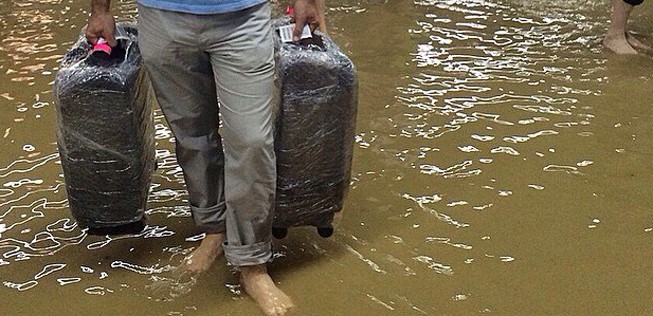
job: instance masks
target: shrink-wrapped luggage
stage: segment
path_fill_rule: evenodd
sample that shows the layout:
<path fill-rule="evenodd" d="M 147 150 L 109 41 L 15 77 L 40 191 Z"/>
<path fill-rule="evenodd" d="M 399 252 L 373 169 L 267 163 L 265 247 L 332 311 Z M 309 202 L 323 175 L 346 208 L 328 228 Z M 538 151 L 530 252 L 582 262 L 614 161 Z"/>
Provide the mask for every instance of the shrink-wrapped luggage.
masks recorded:
<path fill-rule="evenodd" d="M 350 173 L 354 141 L 355 123 L 358 100 L 358 83 L 356 70 L 352 62 L 326 34 L 315 32 L 312 38 L 304 39 L 297 43 L 291 42 L 284 43 L 276 32 L 275 39 L 279 79 L 281 88 L 280 109 L 277 118 L 275 145 L 277 160 L 277 186 L 275 216 L 272 229 L 276 238 L 284 238 L 289 227 L 306 225 L 317 227 L 321 236 L 326 237 L 333 233 L 332 223 L 334 214 L 341 211 L 350 182 Z M 279 20 L 275 24 L 276 29 L 286 22 Z"/>
<path fill-rule="evenodd" d="M 138 232 L 144 228 L 146 204 L 154 163 L 154 143 L 152 107 L 148 93 L 149 85 L 143 66 L 137 39 L 137 29 L 133 23 L 117 23 L 118 44 L 109 55 L 102 53 L 95 53 L 83 34 L 64 57 L 55 80 L 54 93 L 58 124 L 57 139 L 71 213 L 82 228 L 89 228 L 89 233 L 106 234 Z"/>

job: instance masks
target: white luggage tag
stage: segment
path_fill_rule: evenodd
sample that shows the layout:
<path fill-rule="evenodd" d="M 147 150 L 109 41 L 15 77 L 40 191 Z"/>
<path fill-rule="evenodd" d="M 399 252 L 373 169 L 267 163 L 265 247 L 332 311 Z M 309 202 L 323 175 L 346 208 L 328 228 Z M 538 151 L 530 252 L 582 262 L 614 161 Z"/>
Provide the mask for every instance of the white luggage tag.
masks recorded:
<path fill-rule="evenodd" d="M 293 31 L 295 27 L 294 23 L 282 26 L 278 29 L 280 36 L 281 40 L 285 43 L 294 41 L 293 40 Z M 302 32 L 300 39 L 310 38 L 312 37 L 310 29 L 308 24 L 306 24 L 303 29 Z"/>
<path fill-rule="evenodd" d="M 114 32 L 114 36 L 116 41 L 121 40 L 129 40 L 131 39 L 129 35 L 124 28 L 120 27 L 116 27 Z"/>

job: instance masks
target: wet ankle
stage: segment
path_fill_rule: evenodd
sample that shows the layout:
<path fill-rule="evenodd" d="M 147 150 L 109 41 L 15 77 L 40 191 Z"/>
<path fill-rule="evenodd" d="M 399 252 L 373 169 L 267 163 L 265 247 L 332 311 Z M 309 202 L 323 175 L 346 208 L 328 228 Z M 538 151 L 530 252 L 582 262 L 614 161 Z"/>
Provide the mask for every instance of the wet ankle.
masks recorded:
<path fill-rule="evenodd" d="M 240 272 L 241 278 L 251 278 L 259 276 L 268 276 L 267 266 L 264 263 L 260 265 L 246 266 L 242 266 L 238 268 L 239 272 Z"/>

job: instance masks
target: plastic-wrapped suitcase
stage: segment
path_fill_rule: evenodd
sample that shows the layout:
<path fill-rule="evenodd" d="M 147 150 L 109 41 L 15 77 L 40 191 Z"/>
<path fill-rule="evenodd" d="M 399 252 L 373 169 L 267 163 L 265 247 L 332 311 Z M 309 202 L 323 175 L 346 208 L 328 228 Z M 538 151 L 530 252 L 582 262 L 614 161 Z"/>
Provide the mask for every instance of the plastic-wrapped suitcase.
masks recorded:
<path fill-rule="evenodd" d="M 129 23 L 118 23 L 116 29 L 121 36 L 110 55 L 94 53 L 83 34 L 65 56 L 55 79 L 54 92 L 58 123 L 57 140 L 71 213 L 81 228 L 89 228 L 89 234 L 114 234 L 139 232 L 144 228 L 146 204 L 154 165 L 154 136 L 152 106 L 148 93 L 149 83 L 142 65 L 135 24 Z"/>
<path fill-rule="evenodd" d="M 358 83 L 356 70 L 352 62 L 327 35 L 317 32 L 311 38 L 295 43 L 283 43 L 275 31 L 275 46 L 277 57 L 279 80 L 281 86 L 280 107 L 277 117 L 275 148 L 277 159 L 277 183 L 275 216 L 272 227 L 275 238 L 284 238 L 290 226 L 316 226 L 321 237 L 329 237 L 333 232 L 332 222 L 335 214 L 341 211 L 350 182 L 350 178 L 358 97 Z M 278 19 L 274 24 L 275 29 L 287 22 Z"/>

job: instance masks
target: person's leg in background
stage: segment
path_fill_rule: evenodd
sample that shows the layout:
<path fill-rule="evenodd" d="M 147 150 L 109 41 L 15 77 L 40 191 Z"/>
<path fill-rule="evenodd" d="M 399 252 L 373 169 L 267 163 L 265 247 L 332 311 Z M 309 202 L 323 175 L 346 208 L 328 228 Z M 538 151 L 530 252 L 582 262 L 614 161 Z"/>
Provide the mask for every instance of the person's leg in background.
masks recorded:
<path fill-rule="evenodd" d="M 612 0 L 612 12 L 610 26 L 603 40 L 603 43 L 605 47 L 618 54 L 636 54 L 638 53 L 636 49 L 650 50 L 651 47 L 641 42 L 627 32 L 627 21 L 634 6 L 641 4 L 644 0 Z"/>

